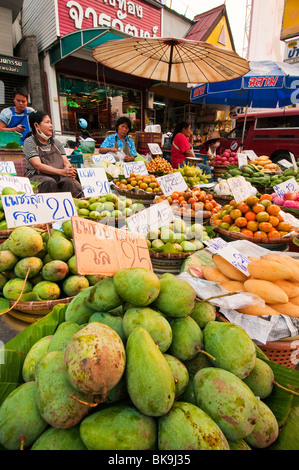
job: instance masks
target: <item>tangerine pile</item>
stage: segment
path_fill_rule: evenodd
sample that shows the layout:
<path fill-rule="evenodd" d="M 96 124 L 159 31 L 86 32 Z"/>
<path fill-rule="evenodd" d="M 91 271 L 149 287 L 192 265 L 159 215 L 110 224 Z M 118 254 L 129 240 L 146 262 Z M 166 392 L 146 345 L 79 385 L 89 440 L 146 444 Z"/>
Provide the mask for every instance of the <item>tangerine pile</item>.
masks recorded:
<path fill-rule="evenodd" d="M 200 188 L 193 189 L 187 188 L 186 191 L 180 192 L 174 192 L 171 196 L 165 197 L 164 195 L 157 198 L 157 203 L 167 199 L 169 203 L 172 207 L 174 211 L 183 215 L 195 216 L 198 212 L 207 211 L 215 214 L 219 212 L 222 207 L 216 202 L 211 194 L 199 189 Z"/>
<path fill-rule="evenodd" d="M 113 179 L 114 184 L 120 189 L 127 190 L 139 189 L 151 193 L 161 193 L 162 190 L 155 176 L 153 175 L 143 175 L 131 173 L 128 178 L 121 178 L 117 179 L 117 178 Z"/>
<path fill-rule="evenodd" d="M 294 230 L 291 224 L 285 222 L 281 214 L 281 207 L 272 203 L 272 196 L 268 194 L 264 194 L 259 198 L 255 196 L 250 196 L 243 202 L 237 203 L 233 200 L 228 204 L 223 206 L 222 210 L 211 216 L 214 224 L 228 231 L 238 232 L 250 237 L 266 239 L 278 239 Z"/>

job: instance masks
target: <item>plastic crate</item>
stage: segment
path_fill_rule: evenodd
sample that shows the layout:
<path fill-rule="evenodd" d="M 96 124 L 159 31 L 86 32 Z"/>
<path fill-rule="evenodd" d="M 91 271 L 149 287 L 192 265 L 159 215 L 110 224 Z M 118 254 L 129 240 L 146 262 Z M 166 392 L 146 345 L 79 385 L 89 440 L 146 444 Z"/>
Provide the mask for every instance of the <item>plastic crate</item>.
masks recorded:
<path fill-rule="evenodd" d="M 26 176 L 27 171 L 26 166 L 26 158 L 22 151 L 20 150 L 10 150 L 6 149 L 0 151 L 0 161 L 11 161 L 14 163 L 17 175 L 18 176 L 22 176 L 20 177 Z"/>
<path fill-rule="evenodd" d="M 21 138 L 22 136 L 20 133 L 14 132 L 0 131 L 0 148 L 5 148 L 8 143 L 15 142 L 20 145 Z"/>
<path fill-rule="evenodd" d="M 68 158 L 73 166 L 76 168 L 80 168 L 84 161 L 83 156 L 82 154 L 77 154 L 75 155 L 70 155 Z"/>

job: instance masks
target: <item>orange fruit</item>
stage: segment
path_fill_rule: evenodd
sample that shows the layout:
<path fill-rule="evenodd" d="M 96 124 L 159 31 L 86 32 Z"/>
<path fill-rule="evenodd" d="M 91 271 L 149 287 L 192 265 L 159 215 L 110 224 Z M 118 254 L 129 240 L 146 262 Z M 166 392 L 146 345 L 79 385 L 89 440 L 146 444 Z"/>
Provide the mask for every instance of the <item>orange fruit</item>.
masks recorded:
<path fill-rule="evenodd" d="M 245 228 L 244 227 L 241 231 L 241 233 L 249 237 L 253 237 L 253 235 L 254 235 L 252 231 Z"/>
<path fill-rule="evenodd" d="M 272 195 L 268 194 L 264 194 L 260 197 L 260 201 L 264 200 L 268 200 L 272 202 Z"/>
<path fill-rule="evenodd" d="M 197 199 L 191 196 L 192 197 L 188 198 L 188 205 L 189 203 L 192 207 L 192 203 L 193 204 L 197 202 Z"/>
<path fill-rule="evenodd" d="M 223 221 L 221 222 L 228 223 L 231 225 L 232 225 L 233 221 L 233 220 L 229 215 L 225 215 L 221 220 Z"/>
<path fill-rule="evenodd" d="M 247 219 L 244 217 L 238 217 L 234 222 L 237 227 L 246 227 L 247 225 Z"/>
<path fill-rule="evenodd" d="M 279 231 L 281 237 L 285 236 L 286 234 L 287 236 L 289 232 L 281 231 Z"/>
<path fill-rule="evenodd" d="M 215 208 L 214 207 L 210 202 L 206 202 L 205 204 L 205 208 L 207 211 L 211 211 Z"/>
<path fill-rule="evenodd" d="M 256 214 L 260 212 L 264 212 L 265 210 L 265 208 L 263 204 L 260 204 L 258 203 L 252 206 L 252 211 L 256 213 Z"/>
<path fill-rule="evenodd" d="M 268 233 L 272 231 L 273 230 L 273 226 L 270 223 L 266 222 L 263 222 L 259 223 L 259 230 L 263 232 Z"/>
<path fill-rule="evenodd" d="M 171 197 L 173 198 L 171 199 L 178 200 L 179 199 L 179 195 L 178 192 L 174 192 Z"/>
<path fill-rule="evenodd" d="M 247 226 L 246 228 L 251 231 L 254 232 L 256 232 L 257 231 L 259 227 L 259 223 L 256 221 L 249 221 L 247 222 Z"/>
<path fill-rule="evenodd" d="M 265 200 L 260 201 L 260 204 L 263 204 L 265 208 L 266 208 L 271 205 L 272 205 L 272 202 L 267 199 L 263 199 Z"/>
<path fill-rule="evenodd" d="M 277 225 L 277 230 L 280 231 L 290 232 L 292 230 L 292 226 L 288 223 L 284 222 L 280 222 L 278 226 Z"/>
<path fill-rule="evenodd" d="M 256 220 L 256 214 L 252 211 L 250 210 L 244 214 L 245 218 L 249 221 L 253 221 Z"/>
<path fill-rule="evenodd" d="M 256 216 L 256 220 L 259 222 L 268 222 L 270 217 L 270 216 L 267 212 L 263 211 L 264 212 L 258 212 Z"/>
<path fill-rule="evenodd" d="M 230 226 L 228 230 L 230 231 L 237 232 L 241 232 L 241 228 L 240 228 L 235 225 L 231 225 L 233 226 Z"/>
<path fill-rule="evenodd" d="M 232 206 L 236 206 L 237 205 L 235 200 L 231 200 L 229 204 Z"/>
<path fill-rule="evenodd" d="M 268 238 L 267 233 L 261 231 L 257 231 L 254 233 L 254 237 L 259 238 L 263 238 L 267 239 Z"/>
<path fill-rule="evenodd" d="M 279 238 L 281 237 L 280 232 L 276 230 L 272 230 L 272 231 L 268 233 L 268 238 L 272 238 L 271 239 L 275 238 Z"/>
<path fill-rule="evenodd" d="M 251 207 L 252 207 L 259 202 L 259 199 L 255 196 L 249 196 L 245 201 L 245 203 L 249 205 Z"/>
<path fill-rule="evenodd" d="M 274 216 L 270 216 L 268 222 L 269 220 L 269 224 L 270 222 L 274 228 L 275 227 L 279 225 L 280 221 L 278 218 L 279 217 Z"/>
<path fill-rule="evenodd" d="M 235 209 L 230 212 L 230 216 L 233 220 L 237 219 L 237 218 L 242 216 L 242 212 L 238 209 Z"/>
<path fill-rule="evenodd" d="M 280 206 L 273 204 L 271 205 L 266 208 L 267 212 L 271 215 L 277 216 L 281 209 Z"/>
<path fill-rule="evenodd" d="M 278 218 L 279 222 L 284 222 L 284 220 L 281 214 L 282 213 L 279 213 L 275 216 Z"/>
<path fill-rule="evenodd" d="M 249 205 L 244 202 L 239 202 L 241 203 L 237 204 L 237 209 L 238 209 L 244 214 L 250 210 L 250 209 Z"/>

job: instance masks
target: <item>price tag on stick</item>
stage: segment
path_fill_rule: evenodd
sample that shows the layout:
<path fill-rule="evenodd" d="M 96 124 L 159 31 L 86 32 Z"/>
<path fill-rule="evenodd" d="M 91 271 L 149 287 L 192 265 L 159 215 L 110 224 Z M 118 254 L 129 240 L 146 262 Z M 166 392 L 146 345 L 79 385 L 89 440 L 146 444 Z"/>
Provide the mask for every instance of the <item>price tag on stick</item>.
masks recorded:
<path fill-rule="evenodd" d="M 235 177 L 227 179 L 227 183 L 233 195 L 235 201 L 238 203 L 243 201 L 252 194 L 251 191 L 252 187 L 250 183 L 246 181 L 244 177 L 242 176 L 238 176 L 240 177 Z"/>
<path fill-rule="evenodd" d="M 284 194 L 290 192 L 298 192 L 299 190 L 299 186 L 295 178 L 292 178 L 274 187 L 274 190 L 278 197 L 283 197 Z"/>
<path fill-rule="evenodd" d="M 132 173 L 136 175 L 148 175 L 148 172 L 145 164 L 144 161 L 136 161 L 132 162 L 122 163 L 122 167 L 124 174 L 126 178 L 130 176 L 131 172 Z"/>
<path fill-rule="evenodd" d="M 4 190 L 3 189 L 8 187 L 13 189 L 17 191 L 18 192 L 23 192 L 27 194 L 33 194 L 33 190 L 29 179 L 25 177 L 21 177 L 10 175 L 0 175 L 0 191 Z"/>
<path fill-rule="evenodd" d="M 179 172 L 175 172 L 171 174 L 170 174 L 157 178 L 157 180 L 161 188 L 163 193 L 166 197 L 172 195 L 174 191 L 181 192 L 186 191 L 187 187 L 188 187 L 181 173 Z"/>
<path fill-rule="evenodd" d="M 77 172 L 82 186 L 85 197 L 96 196 L 104 195 L 111 192 L 110 186 L 107 177 L 105 170 L 102 168 L 78 168 Z"/>
<path fill-rule="evenodd" d="M 250 275 L 247 269 L 248 265 L 250 261 L 245 255 L 241 254 L 238 250 L 234 249 L 231 245 L 220 238 L 217 238 L 209 241 L 205 241 L 205 243 L 208 247 L 214 254 L 218 254 L 244 274 L 249 277 Z"/>
<path fill-rule="evenodd" d="M 0 173 L 5 173 L 13 175 L 15 175 L 17 174 L 15 166 L 13 161 L 1 161 L 0 164 Z"/>
<path fill-rule="evenodd" d="M 153 205 L 147 209 L 139 212 L 126 219 L 126 223 L 129 230 L 132 232 L 138 233 L 146 236 L 149 231 L 152 230 L 158 229 L 164 225 L 173 221 L 174 219 L 174 215 L 170 205 L 168 201 L 164 201 Z"/>
<path fill-rule="evenodd" d="M 91 274 L 101 274 L 109 276 L 113 275 L 121 268 L 141 267 L 152 270 L 152 265 L 147 244 L 147 240 L 142 236 L 128 231 L 124 229 L 119 229 L 79 217 L 72 217 L 72 225 L 73 237 L 78 273 L 82 275 Z"/>

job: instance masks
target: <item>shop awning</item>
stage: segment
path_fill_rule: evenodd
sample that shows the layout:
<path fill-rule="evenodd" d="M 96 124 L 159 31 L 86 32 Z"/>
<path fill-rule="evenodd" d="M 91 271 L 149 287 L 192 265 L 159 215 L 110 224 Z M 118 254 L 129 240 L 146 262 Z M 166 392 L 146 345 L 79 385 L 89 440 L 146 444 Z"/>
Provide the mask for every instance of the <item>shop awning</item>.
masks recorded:
<path fill-rule="evenodd" d="M 131 36 L 116 29 L 99 28 L 92 28 L 73 32 L 60 38 L 58 43 L 53 46 L 50 51 L 50 58 L 51 66 L 82 48 L 91 50 L 95 47 L 107 42 L 107 41 L 121 39 L 129 37 Z"/>

